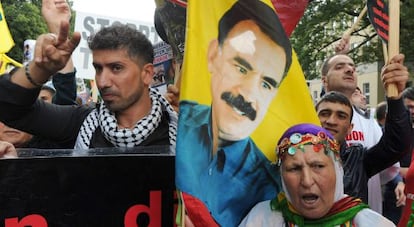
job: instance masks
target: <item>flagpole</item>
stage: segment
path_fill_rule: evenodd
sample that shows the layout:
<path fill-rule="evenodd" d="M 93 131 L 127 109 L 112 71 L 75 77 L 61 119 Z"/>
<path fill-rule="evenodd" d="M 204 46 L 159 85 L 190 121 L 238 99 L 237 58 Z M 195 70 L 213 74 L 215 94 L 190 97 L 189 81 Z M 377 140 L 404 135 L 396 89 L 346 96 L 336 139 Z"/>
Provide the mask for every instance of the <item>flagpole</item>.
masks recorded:
<path fill-rule="evenodd" d="M 357 27 L 362 18 L 365 14 L 367 11 L 367 5 L 365 5 L 365 6 L 361 11 L 355 23 L 344 33 L 343 37 L 345 38 L 349 38 L 354 31 Z"/>
<path fill-rule="evenodd" d="M 341 53 L 345 54 L 349 52 L 349 44 L 351 36 L 351 34 L 355 31 L 363 17 L 367 11 L 367 5 L 365 5 L 363 9 L 361 11 L 356 21 L 352 25 L 352 26 L 343 33 L 340 43 L 338 46 L 339 47 L 338 51 L 335 47 L 335 51 L 337 54 Z M 345 46 L 341 47 L 341 42 L 345 42 L 346 43 Z"/>
<path fill-rule="evenodd" d="M 388 53 L 387 46 L 385 42 L 382 42 L 383 53 L 384 59 L 384 63 L 387 64 L 388 62 Z"/>
<path fill-rule="evenodd" d="M 399 54 L 399 41 L 400 19 L 400 0 L 389 0 L 389 31 L 388 52 L 388 60 L 389 60 L 396 55 Z M 398 96 L 398 92 L 397 88 L 395 84 L 391 84 L 386 88 L 387 92 L 387 96 L 390 97 L 396 97 Z M 389 62 L 385 63 L 388 64 Z"/>

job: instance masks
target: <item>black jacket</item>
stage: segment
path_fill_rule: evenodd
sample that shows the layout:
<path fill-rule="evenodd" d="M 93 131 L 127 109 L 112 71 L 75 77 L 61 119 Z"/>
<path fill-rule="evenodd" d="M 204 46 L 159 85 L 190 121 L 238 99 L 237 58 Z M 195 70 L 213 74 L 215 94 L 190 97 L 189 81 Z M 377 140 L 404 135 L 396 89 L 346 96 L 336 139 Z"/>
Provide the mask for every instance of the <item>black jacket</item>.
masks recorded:
<path fill-rule="evenodd" d="M 84 120 L 87 116 L 95 107 L 82 105 L 83 106 L 69 105 L 56 105 L 47 103 L 37 99 L 40 88 L 28 89 L 13 83 L 10 80 L 11 75 L 7 74 L 0 77 L 0 120 L 9 126 L 29 133 L 40 137 L 27 146 L 34 148 L 44 148 L 48 146 L 51 148 L 64 148 L 71 149 L 74 147 L 79 131 Z M 142 144 L 143 146 L 148 145 L 169 145 L 169 136 L 168 132 L 169 126 L 169 116 L 165 112 L 158 127 Z M 109 143 L 103 136 L 100 130 L 96 130 L 92 138 L 90 146 L 94 148 L 104 147 L 108 147 Z"/>
<path fill-rule="evenodd" d="M 369 178 L 399 161 L 404 155 L 410 151 L 411 147 L 411 136 L 412 130 L 409 113 L 404 106 L 402 98 L 397 100 L 387 100 L 388 106 L 388 110 L 384 132 L 379 142 L 374 146 L 369 149 L 359 144 L 347 147 L 345 143 L 341 145 L 340 155 L 342 160 L 344 171 L 344 190 L 347 195 L 361 198 L 364 202 L 368 203 L 368 185 L 367 185 Z"/>

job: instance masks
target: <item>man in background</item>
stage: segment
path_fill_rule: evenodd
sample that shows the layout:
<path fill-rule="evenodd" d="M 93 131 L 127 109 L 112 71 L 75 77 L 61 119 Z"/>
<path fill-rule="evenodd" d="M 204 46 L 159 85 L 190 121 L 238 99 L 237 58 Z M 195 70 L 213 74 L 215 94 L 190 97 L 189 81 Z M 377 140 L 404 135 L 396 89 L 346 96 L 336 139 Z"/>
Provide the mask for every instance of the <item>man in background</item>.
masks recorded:
<path fill-rule="evenodd" d="M 338 91 L 342 93 L 350 100 L 352 100 L 352 96 L 357 88 L 357 80 L 356 67 L 354 62 L 350 57 L 345 54 L 337 54 L 326 59 L 322 66 L 321 73 L 321 78 L 326 92 L 333 91 Z M 359 112 L 355 106 L 352 120 L 353 126 L 352 130 L 346 138 L 347 143 L 349 146 L 355 144 L 360 144 L 364 147 L 370 148 L 379 142 L 382 135 L 382 131 L 375 119 L 367 117 Z M 372 209 L 382 214 L 382 200 L 381 181 L 379 175 L 374 175 L 370 180 L 368 184 L 369 191 L 368 196 L 368 203 Z M 397 67 L 397 69 L 402 70 L 406 73 L 409 73 L 403 63 L 404 59 L 404 55 L 396 55 L 393 59 L 390 64 Z M 387 179 L 383 178 L 384 182 L 387 182 L 393 178 L 398 172 L 390 168 L 390 174 L 382 174 L 387 177 Z"/>

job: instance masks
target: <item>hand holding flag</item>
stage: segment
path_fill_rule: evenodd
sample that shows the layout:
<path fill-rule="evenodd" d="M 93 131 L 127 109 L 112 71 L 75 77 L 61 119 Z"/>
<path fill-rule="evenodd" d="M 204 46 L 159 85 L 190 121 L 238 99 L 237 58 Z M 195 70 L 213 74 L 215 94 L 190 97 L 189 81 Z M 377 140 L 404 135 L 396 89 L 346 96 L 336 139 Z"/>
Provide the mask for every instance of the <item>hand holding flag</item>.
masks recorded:
<path fill-rule="evenodd" d="M 354 32 L 362 18 L 365 14 L 367 10 L 367 6 L 365 6 L 360 13 L 356 21 L 343 35 L 340 41 L 339 42 L 335 47 L 335 53 L 340 54 L 345 54 L 349 52 L 350 42 L 351 34 Z"/>
<path fill-rule="evenodd" d="M 372 25 L 380 38 L 383 42 L 384 56 L 384 60 L 386 64 L 391 64 L 388 60 L 399 54 L 399 14 L 400 4 L 399 0 L 389 0 L 389 7 L 384 0 L 368 0 L 367 3 L 368 11 L 368 15 Z M 387 88 L 387 97 L 394 97 L 398 96 L 398 92 L 397 87 L 393 84 L 389 84 Z M 387 43 L 388 45 L 388 51 L 387 48 Z"/>

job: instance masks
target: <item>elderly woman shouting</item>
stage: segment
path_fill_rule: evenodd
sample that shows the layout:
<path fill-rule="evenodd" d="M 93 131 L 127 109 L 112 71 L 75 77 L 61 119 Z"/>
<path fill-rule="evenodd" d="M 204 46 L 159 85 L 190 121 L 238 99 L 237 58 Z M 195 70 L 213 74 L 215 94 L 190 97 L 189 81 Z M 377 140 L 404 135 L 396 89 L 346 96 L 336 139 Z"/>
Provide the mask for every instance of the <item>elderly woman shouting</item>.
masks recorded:
<path fill-rule="evenodd" d="M 279 194 L 277 198 L 257 204 L 243 220 L 240 226 L 337 226 L 383 226 L 395 226 L 392 222 L 370 209 L 361 200 L 346 195 L 343 191 L 343 171 L 339 154 L 339 146 L 330 133 L 321 127 L 310 124 L 299 124 L 288 129 L 282 136 L 278 143 L 277 150 L 282 184 L 284 191 Z"/>

